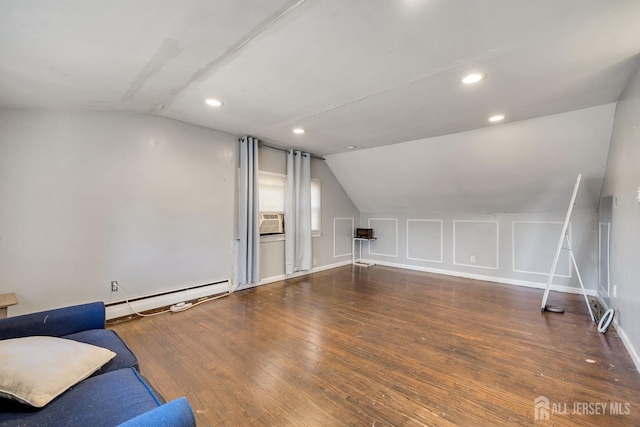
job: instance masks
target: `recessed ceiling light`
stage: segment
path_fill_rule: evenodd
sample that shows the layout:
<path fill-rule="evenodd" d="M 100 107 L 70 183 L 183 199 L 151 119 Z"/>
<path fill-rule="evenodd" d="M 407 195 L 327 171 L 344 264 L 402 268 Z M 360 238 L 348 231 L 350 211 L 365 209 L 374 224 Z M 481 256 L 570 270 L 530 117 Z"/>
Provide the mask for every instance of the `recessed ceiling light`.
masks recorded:
<path fill-rule="evenodd" d="M 356 146 L 354 145 L 349 145 L 345 147 L 347 148 L 345 149 L 352 150 L 356 148 Z"/>
<path fill-rule="evenodd" d="M 489 119 L 490 122 L 497 122 L 502 121 L 505 117 L 506 116 L 502 114 L 498 114 L 498 115 L 491 116 Z"/>
<path fill-rule="evenodd" d="M 220 100 L 212 98 L 209 98 L 205 100 L 205 101 L 207 105 L 215 107 L 219 107 L 223 105 L 223 104 Z"/>
<path fill-rule="evenodd" d="M 474 72 L 466 75 L 461 79 L 462 83 L 467 84 L 473 84 L 478 82 L 486 78 L 486 74 L 479 72 Z"/>
<path fill-rule="evenodd" d="M 305 129 L 301 128 L 295 128 L 294 130 L 293 128 L 293 133 L 298 134 L 304 134 L 306 132 Z"/>

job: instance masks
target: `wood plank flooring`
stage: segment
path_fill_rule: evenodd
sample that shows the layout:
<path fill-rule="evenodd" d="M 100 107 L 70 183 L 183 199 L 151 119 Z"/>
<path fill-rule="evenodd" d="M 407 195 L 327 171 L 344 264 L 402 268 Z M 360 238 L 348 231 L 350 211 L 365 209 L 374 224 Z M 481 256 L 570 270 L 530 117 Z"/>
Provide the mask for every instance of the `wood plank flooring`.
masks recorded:
<path fill-rule="evenodd" d="M 244 291 L 177 313 L 133 320 L 112 326 L 139 357 L 142 372 L 167 400 L 185 395 L 193 406 L 199 426 L 381 426 L 612 425 L 640 425 L 640 377 L 613 327 L 603 336 L 589 318 L 582 296 L 551 292 L 549 303 L 566 306 L 565 314 L 539 313 L 542 290 L 504 285 L 378 266 L 366 268 L 348 266 Z M 541 395 L 549 399 L 550 420 L 545 423 L 534 420 L 534 400 Z M 624 414 L 611 415 L 612 408 Z M 604 409 L 601 416 L 593 412 Z"/>

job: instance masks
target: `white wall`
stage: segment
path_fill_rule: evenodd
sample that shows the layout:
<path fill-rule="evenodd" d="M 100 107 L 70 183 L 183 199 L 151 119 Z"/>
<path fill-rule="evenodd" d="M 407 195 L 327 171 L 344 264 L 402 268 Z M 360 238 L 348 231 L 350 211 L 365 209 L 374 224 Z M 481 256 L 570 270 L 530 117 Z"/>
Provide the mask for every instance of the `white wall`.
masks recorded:
<path fill-rule="evenodd" d="M 12 315 L 96 300 L 120 300 L 122 295 L 110 293 L 110 280 L 117 280 L 132 297 L 224 280 L 231 276 L 234 221 L 236 137 L 228 134 L 167 119 L 143 115 L 112 113 L 75 113 L 10 110 L 0 110 L 0 292 L 17 292 L 19 305 L 9 309 Z"/>
<path fill-rule="evenodd" d="M 611 222 L 611 262 L 610 267 L 611 287 L 616 289 L 615 295 L 610 295 L 609 304 L 615 309 L 619 326 L 618 331 L 629 348 L 636 365 L 640 370 L 640 358 L 637 353 L 640 347 L 640 204 L 638 199 L 640 187 L 640 69 L 638 69 L 623 93 L 616 108 L 614 126 L 604 182 L 601 197 L 612 196 L 614 197 Z"/>
<path fill-rule="evenodd" d="M 331 171 L 323 160 L 312 158 L 311 163 L 311 177 L 321 180 L 322 190 L 321 222 L 322 234 L 312 239 L 313 251 L 314 270 L 319 270 L 351 261 L 351 246 L 346 253 L 341 246 L 345 239 L 350 243 L 354 227 L 342 227 L 343 222 L 338 222 L 338 226 L 334 230 L 335 223 L 334 218 L 353 218 L 353 224 L 357 224 L 359 217 L 359 212 Z M 266 283 L 284 278 L 284 240 L 270 240 L 261 242 L 261 282 Z M 286 175 L 286 154 L 282 151 L 266 148 L 259 148 L 259 166 L 262 171 Z M 339 250 L 335 250 L 336 244 Z"/>

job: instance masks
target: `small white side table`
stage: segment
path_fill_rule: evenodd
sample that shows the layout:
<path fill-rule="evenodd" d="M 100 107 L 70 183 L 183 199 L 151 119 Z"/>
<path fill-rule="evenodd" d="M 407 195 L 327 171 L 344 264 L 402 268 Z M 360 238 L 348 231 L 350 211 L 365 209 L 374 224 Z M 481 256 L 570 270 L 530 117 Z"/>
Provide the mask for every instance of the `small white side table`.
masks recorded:
<path fill-rule="evenodd" d="M 17 297 L 15 293 L 9 293 L 5 294 L 0 294 L 0 318 L 7 318 L 7 307 L 19 304 L 18 303 Z"/>
<path fill-rule="evenodd" d="M 355 257 L 355 242 L 357 241 L 359 242 L 359 246 L 360 260 L 362 259 L 362 242 L 365 241 L 370 242 L 376 240 L 376 238 L 367 238 L 353 237 L 352 240 L 352 264 L 355 265 L 365 267 L 369 267 L 375 265 L 374 263 L 368 264 L 370 263 L 366 263 L 360 262 L 361 261 L 356 262 Z"/>

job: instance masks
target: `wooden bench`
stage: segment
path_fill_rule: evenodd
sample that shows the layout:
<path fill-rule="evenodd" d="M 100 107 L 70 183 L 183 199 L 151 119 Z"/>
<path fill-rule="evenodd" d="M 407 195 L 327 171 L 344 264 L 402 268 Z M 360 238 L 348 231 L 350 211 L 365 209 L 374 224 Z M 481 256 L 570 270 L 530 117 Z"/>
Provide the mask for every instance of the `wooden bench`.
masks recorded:
<path fill-rule="evenodd" d="M 0 294 L 0 318 L 6 318 L 8 310 L 7 307 L 17 305 L 18 301 L 17 297 L 15 293 L 9 293 L 5 294 Z"/>

